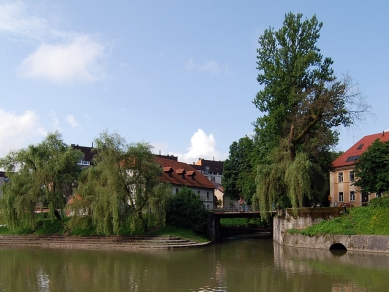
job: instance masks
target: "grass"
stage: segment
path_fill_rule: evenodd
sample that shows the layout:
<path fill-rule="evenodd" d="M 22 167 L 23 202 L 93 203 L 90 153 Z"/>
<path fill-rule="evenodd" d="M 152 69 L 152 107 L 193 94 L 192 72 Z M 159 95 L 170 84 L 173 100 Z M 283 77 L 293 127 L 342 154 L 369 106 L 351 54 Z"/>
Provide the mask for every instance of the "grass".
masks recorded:
<path fill-rule="evenodd" d="M 150 235 L 169 236 L 174 236 L 198 242 L 207 242 L 210 240 L 209 239 L 203 236 L 197 234 L 192 231 L 193 230 L 187 229 L 179 228 L 171 226 L 166 226 L 164 227 L 159 229 L 151 232 L 146 233 Z"/>
<path fill-rule="evenodd" d="M 318 224 L 308 227 L 302 230 L 292 229 L 288 231 L 295 234 L 297 233 L 309 236 L 328 234 L 355 235 L 389 235 L 389 206 L 387 202 L 389 202 L 389 197 L 372 200 L 370 205 L 366 207 L 357 207 L 348 209 L 349 212 L 342 216 L 327 221 L 323 221 Z"/>

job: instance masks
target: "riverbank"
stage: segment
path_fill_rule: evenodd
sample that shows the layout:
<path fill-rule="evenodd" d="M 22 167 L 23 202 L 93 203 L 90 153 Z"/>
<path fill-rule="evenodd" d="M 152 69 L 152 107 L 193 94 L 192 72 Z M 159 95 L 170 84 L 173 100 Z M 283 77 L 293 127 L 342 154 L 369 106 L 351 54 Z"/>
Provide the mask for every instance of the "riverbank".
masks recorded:
<path fill-rule="evenodd" d="M 29 247 L 52 248 L 80 249 L 101 250 L 123 250 L 168 249 L 193 248 L 205 246 L 212 242 L 198 242 L 173 236 L 78 236 L 50 235 L 46 236 L 42 235 L 0 235 L 0 246 L 5 247 Z"/>

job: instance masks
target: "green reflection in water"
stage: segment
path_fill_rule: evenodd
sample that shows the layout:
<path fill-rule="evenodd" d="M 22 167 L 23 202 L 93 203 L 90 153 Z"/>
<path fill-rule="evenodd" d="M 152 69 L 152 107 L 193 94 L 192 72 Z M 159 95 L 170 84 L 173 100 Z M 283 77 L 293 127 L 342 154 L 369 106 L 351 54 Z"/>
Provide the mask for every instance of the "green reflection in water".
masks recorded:
<path fill-rule="evenodd" d="M 80 250 L 28 249 L 0 248 L 0 291 L 159 291 L 306 291 L 385 291 L 389 278 L 388 257 L 384 255 L 353 254 L 347 253 L 341 256 L 334 256 L 331 251 L 289 248 L 280 246 L 267 239 L 255 240 L 229 240 L 203 248 L 167 251 L 96 251 Z"/>

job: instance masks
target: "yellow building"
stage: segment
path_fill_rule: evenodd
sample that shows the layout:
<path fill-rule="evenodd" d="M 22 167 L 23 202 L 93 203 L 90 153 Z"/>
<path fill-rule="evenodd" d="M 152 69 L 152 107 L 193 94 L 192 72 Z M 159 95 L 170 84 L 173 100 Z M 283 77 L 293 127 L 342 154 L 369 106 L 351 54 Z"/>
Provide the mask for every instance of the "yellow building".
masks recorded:
<path fill-rule="evenodd" d="M 354 186 L 354 173 L 355 163 L 374 141 L 378 139 L 384 142 L 389 140 L 389 131 L 371 135 L 369 135 L 364 137 L 345 152 L 332 162 L 333 169 L 330 173 L 330 186 L 331 206 L 339 206 L 342 204 L 346 204 L 350 203 L 354 206 L 362 206 L 368 204 L 369 200 L 375 198 L 378 194 L 370 194 L 366 193 Z"/>

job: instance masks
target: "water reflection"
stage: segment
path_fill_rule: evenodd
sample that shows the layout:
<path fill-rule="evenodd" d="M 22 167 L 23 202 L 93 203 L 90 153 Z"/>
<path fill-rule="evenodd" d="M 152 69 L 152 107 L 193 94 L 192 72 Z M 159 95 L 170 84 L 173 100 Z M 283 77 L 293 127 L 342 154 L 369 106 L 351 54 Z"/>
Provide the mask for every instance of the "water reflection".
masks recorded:
<path fill-rule="evenodd" d="M 93 251 L 77 250 L 29 249 L 0 248 L 0 291 L 207 291 L 342 291 L 386 291 L 389 273 L 388 255 L 348 253 L 336 255 L 327 250 L 300 249 L 281 246 L 273 243 L 271 239 L 240 239 L 238 240 L 226 240 L 210 246 L 197 249 L 165 251 Z"/>
<path fill-rule="evenodd" d="M 297 273 L 300 278 L 305 280 L 310 279 L 315 279 L 309 285 L 316 290 L 316 280 L 321 277 L 328 278 L 328 289 L 325 291 L 387 291 L 389 271 L 389 255 L 383 254 L 352 252 L 347 252 L 343 250 L 321 250 L 287 247 L 274 243 L 275 266 L 280 268 L 287 276 L 295 276 Z M 320 281 L 320 286 L 326 285 L 325 281 Z"/>

